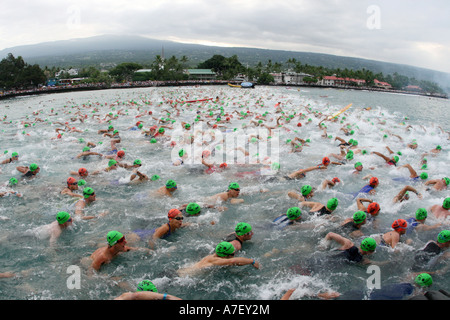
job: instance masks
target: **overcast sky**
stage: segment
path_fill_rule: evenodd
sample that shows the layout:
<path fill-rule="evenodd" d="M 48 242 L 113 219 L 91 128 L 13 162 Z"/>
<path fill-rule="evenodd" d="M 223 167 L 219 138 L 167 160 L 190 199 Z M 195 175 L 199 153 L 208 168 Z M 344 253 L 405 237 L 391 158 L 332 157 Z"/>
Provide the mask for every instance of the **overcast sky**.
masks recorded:
<path fill-rule="evenodd" d="M 426 1 L 406 0 L 242 0 L 135 0 L 131 1 L 115 0 L 79 0 L 75 1 L 35 0 L 2 0 L 0 15 L 0 50 L 19 45 L 86 37 L 105 34 L 134 34 L 151 38 L 212 45 L 239 46 L 325 53 L 413 65 L 450 73 L 450 0 L 430 0 Z"/>

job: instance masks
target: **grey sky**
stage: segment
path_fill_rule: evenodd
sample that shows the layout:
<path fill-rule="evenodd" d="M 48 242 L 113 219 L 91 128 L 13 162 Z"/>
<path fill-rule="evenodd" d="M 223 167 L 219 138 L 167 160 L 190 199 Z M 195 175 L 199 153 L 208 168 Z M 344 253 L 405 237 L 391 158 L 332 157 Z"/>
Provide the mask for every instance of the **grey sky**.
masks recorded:
<path fill-rule="evenodd" d="M 414 65 L 450 73 L 450 24 L 448 17 L 450 10 L 450 0 L 415 1 L 411 0 L 276 0 L 226 0 L 207 1 L 203 0 L 136 0 L 132 1 L 104 0 L 50 1 L 3 0 L 0 12 L 0 49 L 26 44 L 86 37 L 104 34 L 133 34 L 152 38 L 215 45 L 240 46 L 326 53 Z"/>

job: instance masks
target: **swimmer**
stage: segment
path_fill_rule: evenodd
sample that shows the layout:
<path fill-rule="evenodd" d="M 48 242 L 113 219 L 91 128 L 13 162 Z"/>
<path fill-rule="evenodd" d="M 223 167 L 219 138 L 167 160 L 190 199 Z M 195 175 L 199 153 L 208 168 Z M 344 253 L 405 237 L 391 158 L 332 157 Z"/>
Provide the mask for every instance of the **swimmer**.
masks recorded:
<path fill-rule="evenodd" d="M 369 184 L 363 187 L 357 194 L 362 193 L 367 193 L 371 195 L 374 195 L 376 192 L 375 188 L 378 187 L 379 183 L 379 181 L 377 177 L 371 177 L 369 181 Z"/>
<path fill-rule="evenodd" d="M 102 154 L 95 152 L 90 151 L 90 148 L 88 147 L 84 147 L 82 152 L 77 155 L 76 158 L 83 158 L 83 160 L 86 160 L 88 155 L 89 156 L 92 155 L 103 156 Z"/>
<path fill-rule="evenodd" d="M 188 157 L 187 151 L 186 153 L 184 149 L 180 149 L 178 153 L 179 157 L 173 161 L 173 165 L 175 166 L 179 166 L 184 164 L 184 163 Z"/>
<path fill-rule="evenodd" d="M 85 179 L 89 174 L 88 170 L 85 168 L 79 168 L 79 170 L 77 171 L 70 171 L 70 175 L 75 175 L 81 178 Z"/>
<path fill-rule="evenodd" d="M 361 162 L 357 162 L 357 164 L 356 162 L 354 166 L 355 170 L 351 173 L 354 174 L 360 174 L 362 172 L 363 168 L 363 166 Z"/>
<path fill-rule="evenodd" d="M 336 209 L 338 205 L 338 199 L 336 198 L 332 198 L 327 202 L 326 206 L 321 203 L 317 202 L 312 202 L 304 201 L 300 203 L 300 207 L 309 207 L 310 209 L 309 213 L 313 213 L 318 215 L 319 216 L 332 214 Z"/>
<path fill-rule="evenodd" d="M 450 215 L 449 208 L 450 210 L 450 197 L 446 197 L 448 198 L 445 198 L 442 204 L 442 205 L 437 204 L 432 206 L 429 210 L 431 211 L 436 218 L 441 219 L 441 218 L 446 219 L 446 217 Z"/>
<path fill-rule="evenodd" d="M 433 189 L 437 191 L 441 191 L 446 190 L 450 182 L 450 178 L 446 177 L 445 177 L 441 179 L 435 179 L 427 181 L 424 185 L 426 186 L 430 186 L 431 185 Z"/>
<path fill-rule="evenodd" d="M 341 295 L 337 292 L 331 291 L 333 292 L 328 292 L 318 293 L 313 295 L 309 294 L 306 295 L 308 296 L 313 296 L 322 299 L 326 300 L 338 298 Z M 291 297 L 294 292 L 295 292 L 296 288 L 291 288 L 284 294 L 280 300 L 290 300 Z"/>
<path fill-rule="evenodd" d="M 420 231 L 426 231 L 433 230 L 442 226 L 442 223 L 437 223 L 433 225 L 426 225 L 425 223 L 428 216 L 428 211 L 424 208 L 421 208 L 417 209 L 414 217 L 412 218 L 407 219 L 408 226 L 407 233 L 409 233 L 413 231 L 413 230 Z"/>
<path fill-rule="evenodd" d="M 148 176 L 138 171 L 138 169 L 135 169 L 130 177 L 130 179 L 129 183 L 133 183 L 135 184 L 145 182 L 150 180 Z M 138 179 L 134 179 L 137 177 L 138 177 Z"/>
<path fill-rule="evenodd" d="M 240 187 L 238 183 L 230 183 L 227 191 L 217 194 L 208 198 L 207 201 L 208 203 L 225 202 L 229 200 L 231 204 L 236 204 L 243 203 L 245 199 L 236 199 L 239 197 L 240 193 Z"/>
<path fill-rule="evenodd" d="M 334 187 L 339 183 L 342 181 L 339 178 L 335 177 L 334 178 L 330 180 L 326 179 L 323 181 L 321 186 L 322 190 L 327 189 L 325 188 L 330 188 L 330 189 Z"/>
<path fill-rule="evenodd" d="M 371 215 L 366 218 L 370 221 L 374 219 L 380 212 L 380 205 L 376 202 L 370 199 L 364 198 L 357 198 L 356 201 L 358 211 L 362 211 Z M 364 202 L 368 202 L 369 204 L 366 209 L 363 203 Z"/>
<path fill-rule="evenodd" d="M 113 300 L 183 300 L 175 296 L 164 293 L 165 294 L 158 293 L 158 290 L 150 280 L 144 280 L 138 283 L 137 292 L 126 292 Z"/>
<path fill-rule="evenodd" d="M 180 268 L 177 272 L 179 276 L 186 276 L 193 275 L 198 272 L 207 268 L 218 266 L 239 266 L 252 265 L 254 268 L 259 269 L 260 265 L 255 259 L 246 258 L 242 257 L 234 257 L 235 249 L 233 245 L 229 242 L 221 242 L 216 246 L 214 254 L 208 255 L 192 266 L 184 268 Z"/>
<path fill-rule="evenodd" d="M 24 177 L 34 177 L 40 172 L 40 168 L 37 164 L 33 163 L 28 167 L 29 166 L 19 166 L 15 168 L 20 172 L 24 174 Z"/>
<path fill-rule="evenodd" d="M 109 159 L 113 159 L 117 161 L 118 162 L 122 161 L 125 157 L 125 151 L 121 150 L 116 153 L 118 154 L 112 155 L 104 155 L 104 158 Z"/>
<path fill-rule="evenodd" d="M 18 197 L 22 197 L 22 194 L 12 189 L 12 186 L 18 184 L 18 180 L 14 177 L 11 177 L 8 182 L 4 185 L 3 184 L 2 189 L 4 189 L 8 188 L 10 190 L 5 190 L 0 192 L 0 197 L 3 197 L 11 195 L 15 195 Z"/>
<path fill-rule="evenodd" d="M 423 180 L 424 180 L 428 178 L 428 174 L 425 172 L 421 173 L 421 175 L 418 175 L 416 171 L 414 170 L 410 164 L 405 164 L 398 168 L 399 169 L 403 168 L 407 168 L 408 169 L 410 174 L 409 178 L 413 179 L 414 180 L 419 180 L 419 178 Z"/>
<path fill-rule="evenodd" d="M 303 185 L 301 189 L 301 195 L 293 191 L 288 192 L 288 196 L 291 198 L 296 199 L 300 202 L 306 201 L 307 199 L 311 199 L 314 195 L 314 193 L 316 189 L 314 188 L 310 185 Z"/>
<path fill-rule="evenodd" d="M 349 218 L 345 219 L 338 229 L 341 232 L 349 233 L 349 237 L 356 238 L 362 236 L 363 234 L 361 230 L 362 226 L 366 224 L 367 220 L 367 214 L 363 211 L 356 211 L 351 218 Z"/>
<path fill-rule="evenodd" d="M 95 193 L 93 189 L 89 187 L 87 187 L 83 189 L 83 198 L 79 200 L 75 203 L 75 215 L 81 217 L 81 219 L 86 220 L 90 220 L 95 218 L 95 216 L 85 216 L 84 213 L 84 209 L 91 204 L 96 201 L 96 197 Z M 98 216 L 103 216 L 107 213 L 106 212 L 101 214 Z"/>
<path fill-rule="evenodd" d="M 421 199 L 423 198 L 421 194 L 414 188 L 411 186 L 405 186 L 393 199 L 393 203 L 402 202 L 408 200 L 409 200 L 409 192 L 412 192 L 416 194 L 419 199 Z"/>
<path fill-rule="evenodd" d="M 393 222 L 391 226 L 394 230 L 387 232 L 382 235 L 376 243 L 386 245 L 392 248 L 395 248 L 396 246 L 400 241 L 401 236 L 405 234 L 406 234 L 407 229 L 408 225 L 406 220 L 402 219 L 398 219 Z M 404 243 L 408 244 L 411 244 L 413 240 L 409 239 Z"/>
<path fill-rule="evenodd" d="M 73 197 L 80 197 L 82 198 L 83 196 L 72 192 L 79 189 L 79 187 L 78 183 L 75 178 L 71 177 L 70 176 L 67 180 L 67 187 L 64 188 L 61 192 L 61 194 L 66 194 Z"/>
<path fill-rule="evenodd" d="M 12 162 L 17 161 L 19 160 L 19 156 L 17 152 L 13 152 L 11 155 L 11 157 L 2 161 L 1 164 L 7 164 Z"/>
<path fill-rule="evenodd" d="M 109 125 L 107 129 L 104 129 L 98 130 L 98 134 L 102 134 L 110 132 L 113 132 L 114 131 L 114 127 L 111 125 Z"/>
<path fill-rule="evenodd" d="M 169 221 L 158 228 L 154 230 L 154 232 L 151 238 L 148 243 L 150 248 L 153 249 L 155 248 L 155 241 L 162 238 L 166 238 L 175 232 L 177 229 L 191 225 L 188 223 L 183 223 L 184 218 L 180 210 L 176 209 L 171 209 L 168 213 L 168 217 Z"/>
<path fill-rule="evenodd" d="M 410 270 L 417 272 L 423 270 L 427 266 L 430 261 L 436 257 L 440 260 L 441 259 L 448 259 L 448 253 L 444 252 L 450 247 L 450 230 L 442 230 L 437 236 L 436 240 L 431 240 L 426 243 L 424 247 L 417 251 L 414 257 L 414 263 Z M 435 261 L 436 263 L 439 261 Z"/>
<path fill-rule="evenodd" d="M 365 256 L 373 254 L 377 246 L 376 241 L 372 238 L 368 237 L 362 240 L 359 248 L 355 246 L 352 241 L 338 234 L 331 232 L 329 232 L 324 239 L 334 241 L 341 245 L 339 250 L 343 251 L 341 255 L 347 259 L 347 260 L 364 264 L 378 264 L 373 261 L 371 261 Z"/>
<path fill-rule="evenodd" d="M 73 221 L 70 214 L 64 211 L 62 211 L 57 213 L 55 219 L 52 223 L 34 228 L 35 229 L 30 229 L 20 234 L 7 235 L 7 236 L 0 240 L 0 243 L 13 239 L 16 237 L 29 236 L 34 237 L 41 240 L 49 239 L 49 244 L 51 248 L 55 248 L 57 241 L 61 235 L 66 229 L 72 225 Z"/>
<path fill-rule="evenodd" d="M 318 165 L 318 166 L 311 167 L 306 169 L 301 169 L 294 172 L 286 176 L 285 178 L 289 180 L 298 179 L 306 177 L 306 173 L 311 171 L 321 169 L 319 170 L 326 169 L 326 168 L 327 167 L 323 166 Z"/>
<path fill-rule="evenodd" d="M 92 271 L 99 271 L 102 266 L 111 262 L 115 257 L 124 252 L 128 252 L 132 250 L 138 250 L 139 248 L 132 247 L 126 246 L 127 242 L 124 235 L 118 231 L 109 231 L 106 238 L 107 242 L 107 246 L 102 247 L 93 252 L 89 258 L 91 262 L 89 269 L 89 272 L 92 273 Z"/>
<path fill-rule="evenodd" d="M 156 190 L 156 194 L 160 196 L 167 196 L 172 197 L 174 192 L 177 190 L 177 183 L 173 180 L 170 179 L 169 181 L 168 179 L 165 185 Z"/>
<path fill-rule="evenodd" d="M 91 175 L 96 175 L 102 172 L 109 172 L 113 170 L 116 170 L 119 165 L 119 164 L 116 160 L 112 159 L 110 159 L 108 163 L 108 167 L 101 170 L 97 170 L 91 173 Z"/>
<path fill-rule="evenodd" d="M 385 161 L 388 165 L 392 165 L 396 166 L 399 160 L 399 157 L 397 155 L 390 157 L 384 155 L 378 152 L 374 152 L 376 151 L 370 153 L 373 154 L 374 154 L 384 159 Z"/>
<path fill-rule="evenodd" d="M 226 236 L 223 240 L 224 241 L 231 243 L 235 249 L 235 251 L 238 251 L 242 249 L 243 242 L 251 240 L 254 233 L 253 234 L 252 228 L 250 224 L 243 222 L 241 222 L 236 225 L 235 230 L 234 232 Z"/>

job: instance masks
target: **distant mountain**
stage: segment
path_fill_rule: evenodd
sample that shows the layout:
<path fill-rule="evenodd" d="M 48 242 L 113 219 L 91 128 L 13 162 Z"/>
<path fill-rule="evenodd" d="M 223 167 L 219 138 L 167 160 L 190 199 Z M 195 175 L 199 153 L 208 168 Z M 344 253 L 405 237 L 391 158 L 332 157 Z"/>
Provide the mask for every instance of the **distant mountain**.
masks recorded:
<path fill-rule="evenodd" d="M 228 57 L 236 54 L 242 64 L 252 66 L 259 62 L 266 63 L 270 60 L 274 63 L 285 63 L 289 58 L 294 58 L 304 64 L 334 68 L 358 70 L 364 68 L 370 70 L 375 73 L 392 74 L 396 72 L 407 77 L 436 82 L 446 90 L 450 91 L 450 74 L 433 70 L 406 65 L 356 58 L 305 52 L 234 47 L 221 47 L 179 43 L 171 41 L 158 40 L 137 36 L 102 35 L 93 37 L 60 41 L 48 42 L 32 45 L 27 45 L 4 49 L 0 51 L 0 59 L 6 57 L 8 53 L 12 53 L 15 57 L 22 56 L 27 63 L 50 67 L 55 66 L 64 68 L 71 67 L 103 66 L 125 62 L 136 62 L 148 66 L 154 59 L 156 55 L 161 55 L 163 50 L 166 58 L 174 55 L 179 58 L 184 55 L 189 59 L 188 63 L 193 67 L 217 54 Z"/>

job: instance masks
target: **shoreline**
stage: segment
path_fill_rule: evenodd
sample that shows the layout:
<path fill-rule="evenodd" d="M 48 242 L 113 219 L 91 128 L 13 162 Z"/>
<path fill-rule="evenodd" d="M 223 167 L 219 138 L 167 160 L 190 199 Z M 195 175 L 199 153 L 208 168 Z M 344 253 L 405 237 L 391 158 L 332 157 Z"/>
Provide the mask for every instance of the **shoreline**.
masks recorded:
<path fill-rule="evenodd" d="M 184 80 L 182 81 L 154 81 L 119 83 L 115 83 L 108 85 L 103 83 L 86 85 L 51 87 L 36 89 L 13 91 L 8 92 L 4 94 L 0 94 L 0 100 L 3 100 L 17 97 L 34 95 L 71 92 L 116 89 L 144 88 L 153 87 L 183 86 L 226 85 L 229 83 L 235 84 L 239 82 L 235 81 L 213 80 L 205 80 L 201 81 L 197 80 Z M 423 93 L 400 90 L 392 90 L 379 88 L 367 87 L 339 86 L 328 86 L 309 84 L 269 84 L 263 86 L 302 88 L 336 89 L 347 90 L 354 90 L 374 92 L 380 92 L 421 96 L 432 98 L 447 99 L 448 101 L 448 96 Z"/>

